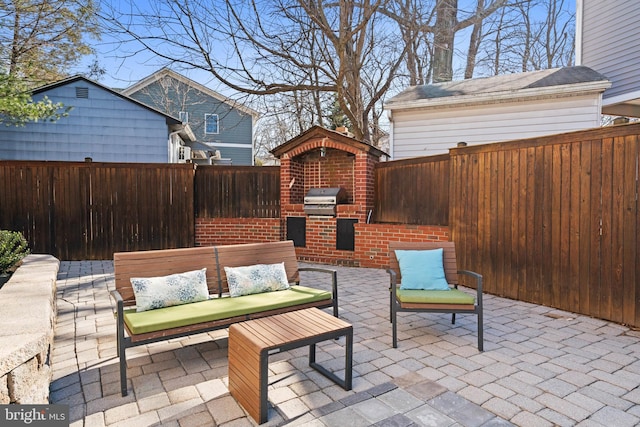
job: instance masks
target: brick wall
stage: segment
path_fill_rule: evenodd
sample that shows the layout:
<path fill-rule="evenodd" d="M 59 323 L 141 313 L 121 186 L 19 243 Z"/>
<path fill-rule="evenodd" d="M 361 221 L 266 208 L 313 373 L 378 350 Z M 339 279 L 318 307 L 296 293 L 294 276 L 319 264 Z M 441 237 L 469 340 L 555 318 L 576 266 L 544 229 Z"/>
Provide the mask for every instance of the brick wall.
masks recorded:
<path fill-rule="evenodd" d="M 321 156 L 319 152 L 315 151 L 304 155 L 304 191 L 305 195 L 311 188 L 323 188 L 340 187 L 344 188 L 348 197 L 347 203 L 354 203 L 355 186 L 354 185 L 354 158 L 353 154 L 334 149 L 326 149 L 326 156 Z"/>
<path fill-rule="evenodd" d="M 354 251 L 340 250 L 336 250 L 336 219 L 333 217 L 316 217 L 312 216 L 306 218 L 306 246 L 296 248 L 297 255 L 300 260 L 313 262 L 352 266 L 358 266 L 357 261 L 354 257 Z"/>
<path fill-rule="evenodd" d="M 389 260 L 388 251 L 388 242 L 393 241 L 449 241 L 450 235 L 448 227 L 444 226 L 405 225 L 387 224 L 356 224 L 355 227 L 356 242 L 354 254 L 354 258 L 360 267 L 384 268 L 388 267 Z"/>
<path fill-rule="evenodd" d="M 287 217 L 306 217 L 305 247 L 296 247 L 298 258 L 303 261 L 354 266 L 384 268 L 388 266 L 388 241 L 449 241 L 449 231 L 447 227 L 379 224 L 367 224 L 367 215 L 374 206 L 375 165 L 379 162 L 378 154 L 369 150 L 370 147 L 323 130 L 319 135 L 311 134 L 308 138 L 287 143 L 292 145 L 280 158 L 281 219 L 240 218 L 196 219 L 196 245 L 232 244 L 281 240 L 285 238 Z M 348 196 L 347 204 L 337 205 L 337 217 L 307 216 L 303 209 L 304 196 L 310 188 L 322 188 L 343 186 Z M 336 221 L 341 218 L 358 220 L 354 227 L 355 239 L 353 251 L 336 249 Z"/>
<path fill-rule="evenodd" d="M 304 174 L 304 164 L 298 161 L 289 158 L 281 159 L 280 173 L 281 187 L 281 205 L 303 203 L 305 183 Z"/>
<path fill-rule="evenodd" d="M 377 268 L 386 268 L 388 264 L 388 242 L 393 241 L 449 241 L 449 227 L 387 224 L 369 224 L 361 223 L 355 224 L 355 251 L 337 250 L 335 242 L 335 218 L 309 217 L 307 221 L 306 236 L 307 246 L 295 248 L 300 261 Z M 278 218 L 230 218 L 204 219 L 198 218 L 196 222 L 196 246 L 276 241 L 284 239 L 284 228 Z"/>
<path fill-rule="evenodd" d="M 357 159 L 354 172 L 355 178 L 356 197 L 355 198 L 354 203 L 363 206 L 366 211 L 373 209 L 375 195 L 374 191 L 375 179 L 375 165 L 380 161 L 369 153 L 362 152 L 357 154 Z"/>
<path fill-rule="evenodd" d="M 196 218 L 196 233 L 195 240 L 196 246 L 204 246 L 249 243 L 275 241 L 279 241 L 283 239 L 281 221 L 279 218 Z"/>

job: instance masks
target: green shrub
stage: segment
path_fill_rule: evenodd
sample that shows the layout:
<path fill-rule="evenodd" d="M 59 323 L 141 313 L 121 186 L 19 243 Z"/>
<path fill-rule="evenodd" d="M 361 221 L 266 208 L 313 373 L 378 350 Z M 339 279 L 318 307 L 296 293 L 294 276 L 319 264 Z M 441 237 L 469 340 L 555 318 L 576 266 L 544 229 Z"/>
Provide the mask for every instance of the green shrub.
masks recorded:
<path fill-rule="evenodd" d="M 7 272 L 28 254 L 29 254 L 28 244 L 21 232 L 5 230 L 0 230 L 0 274 Z"/>

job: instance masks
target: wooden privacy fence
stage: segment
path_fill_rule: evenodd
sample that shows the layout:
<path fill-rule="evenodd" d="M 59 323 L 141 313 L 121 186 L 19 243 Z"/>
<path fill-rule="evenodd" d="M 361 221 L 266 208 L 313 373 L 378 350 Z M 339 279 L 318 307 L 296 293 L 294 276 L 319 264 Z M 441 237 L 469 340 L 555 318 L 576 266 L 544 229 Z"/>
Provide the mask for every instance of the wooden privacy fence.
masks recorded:
<path fill-rule="evenodd" d="M 422 225 L 447 225 L 449 213 L 449 185 L 450 165 L 449 154 L 379 163 L 375 169 L 375 196 L 374 221 L 381 223 L 415 224 Z"/>
<path fill-rule="evenodd" d="M 640 165 L 640 124 L 590 130 L 520 141 L 452 149 L 449 155 L 382 163 L 375 168 L 375 222 L 436 225 L 449 225 L 451 238 L 456 242 L 460 267 L 481 272 L 485 278 L 485 289 L 490 293 L 633 325 L 640 327 L 640 209 L 638 200 Z M 0 228 L 23 231 L 33 252 L 52 254 L 63 260 L 111 259 L 115 251 L 184 247 L 195 245 L 195 217 L 280 217 L 280 180 L 278 167 L 197 167 L 192 165 L 29 162 L 0 161 Z"/>
<path fill-rule="evenodd" d="M 280 168 L 272 166 L 264 167 L 238 166 L 198 166 L 195 177 L 195 208 L 196 216 L 202 218 L 280 218 Z"/>
<path fill-rule="evenodd" d="M 34 253 L 49 253 L 63 260 L 112 259 L 114 252 L 134 250 L 194 246 L 193 165 L 40 162 L 0 161 L 0 228 L 22 231 Z"/>
<path fill-rule="evenodd" d="M 0 163 L 0 229 L 22 231 L 34 253 L 50 253 L 62 260 L 111 259 L 114 252 L 125 251 L 188 247 L 195 245 L 195 217 L 268 218 L 280 216 L 280 176 L 278 167 L 197 166 L 190 164 L 139 164 L 4 161 Z"/>
<path fill-rule="evenodd" d="M 485 278 L 485 289 L 490 293 L 590 315 L 640 327 L 640 219 L 638 202 L 640 157 L 640 125 L 627 125 L 527 140 L 451 150 L 450 220 L 451 236 L 457 245 L 461 267 L 482 272 Z"/>

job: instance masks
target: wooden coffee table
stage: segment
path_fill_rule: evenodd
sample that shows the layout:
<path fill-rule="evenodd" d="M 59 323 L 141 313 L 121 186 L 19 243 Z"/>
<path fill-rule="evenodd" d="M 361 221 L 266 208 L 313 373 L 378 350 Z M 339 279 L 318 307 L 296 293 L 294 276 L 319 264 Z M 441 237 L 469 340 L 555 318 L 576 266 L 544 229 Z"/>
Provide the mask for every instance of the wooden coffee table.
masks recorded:
<path fill-rule="evenodd" d="M 309 365 L 348 391 L 352 389 L 352 367 L 353 329 L 351 325 L 316 308 L 311 308 L 252 320 L 231 325 L 229 329 L 228 351 L 229 365 L 229 389 L 231 394 L 247 411 L 254 420 L 260 424 L 267 421 L 268 355 L 309 345 Z M 344 380 L 317 363 L 315 347 L 316 343 L 335 338 L 346 336 L 345 353 L 345 369 Z"/>

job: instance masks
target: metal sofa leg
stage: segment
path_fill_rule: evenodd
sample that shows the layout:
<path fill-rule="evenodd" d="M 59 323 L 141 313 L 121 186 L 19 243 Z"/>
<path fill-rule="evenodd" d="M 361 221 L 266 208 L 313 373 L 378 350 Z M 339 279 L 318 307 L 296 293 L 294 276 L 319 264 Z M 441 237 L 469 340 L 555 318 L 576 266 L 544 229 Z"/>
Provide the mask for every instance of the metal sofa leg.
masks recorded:
<path fill-rule="evenodd" d="M 121 388 L 121 393 L 123 397 L 127 396 L 126 359 L 126 345 L 124 319 L 124 306 L 122 297 L 118 291 L 112 291 L 111 294 L 116 303 L 116 311 L 115 315 L 116 321 L 116 331 L 117 351 L 119 362 Z"/>
<path fill-rule="evenodd" d="M 390 306 L 389 304 L 390 310 L 390 322 L 394 323 L 393 322 L 393 294 L 391 290 L 391 288 L 389 293 L 390 297 Z"/>
<path fill-rule="evenodd" d="M 392 304 L 391 309 L 392 333 L 392 344 L 393 348 L 397 348 L 397 312 L 394 306 Z"/>
<path fill-rule="evenodd" d="M 483 353 L 483 314 L 482 309 L 481 307 L 478 313 L 478 317 L 477 321 L 478 327 L 478 350 Z"/>
<path fill-rule="evenodd" d="M 123 328 L 119 323 L 117 332 L 118 334 L 118 340 L 117 348 L 119 361 L 120 375 L 121 393 L 122 397 L 126 397 L 128 393 L 127 386 L 127 375 L 126 371 L 127 367 L 126 358 L 126 348 L 124 340 L 124 333 Z"/>
<path fill-rule="evenodd" d="M 127 396 L 128 392 L 127 387 L 126 360 L 124 347 L 123 346 L 120 356 L 119 354 L 120 364 L 120 375 L 121 389 L 121 393 L 122 397 Z"/>

